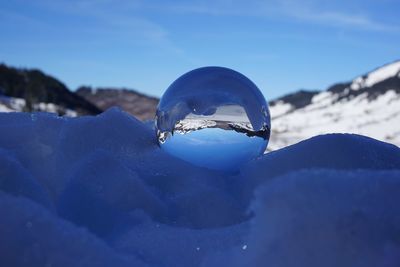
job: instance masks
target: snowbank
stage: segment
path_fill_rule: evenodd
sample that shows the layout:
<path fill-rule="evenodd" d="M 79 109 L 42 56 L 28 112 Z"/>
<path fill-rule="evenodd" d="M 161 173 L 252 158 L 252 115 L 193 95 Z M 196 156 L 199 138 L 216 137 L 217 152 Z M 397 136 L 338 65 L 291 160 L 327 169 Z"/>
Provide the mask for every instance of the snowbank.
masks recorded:
<path fill-rule="evenodd" d="M 0 265 L 9 266 L 280 266 L 400 266 L 400 208 L 397 204 L 400 199 L 400 149 L 395 146 L 357 135 L 333 135 L 319 136 L 284 149 L 269 153 L 242 167 L 239 173 L 227 173 L 196 167 L 170 156 L 158 148 L 154 132 L 151 128 L 118 109 L 112 109 L 96 117 L 64 118 L 45 113 L 20 113 L 0 114 Z"/>

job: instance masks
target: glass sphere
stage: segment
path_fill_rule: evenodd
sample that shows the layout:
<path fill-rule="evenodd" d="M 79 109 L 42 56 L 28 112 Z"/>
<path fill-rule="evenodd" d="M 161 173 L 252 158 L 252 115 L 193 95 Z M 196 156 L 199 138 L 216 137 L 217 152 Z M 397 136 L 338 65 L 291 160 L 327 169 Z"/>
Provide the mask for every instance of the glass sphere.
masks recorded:
<path fill-rule="evenodd" d="M 171 84 L 162 97 L 157 108 L 156 117 L 156 128 L 158 141 L 162 149 L 172 155 L 195 165 L 211 169 L 227 171 L 232 170 L 237 170 L 242 164 L 263 154 L 267 146 L 270 135 L 270 116 L 268 106 L 262 94 L 255 84 L 242 74 L 231 69 L 220 67 L 203 67 L 184 74 Z"/>

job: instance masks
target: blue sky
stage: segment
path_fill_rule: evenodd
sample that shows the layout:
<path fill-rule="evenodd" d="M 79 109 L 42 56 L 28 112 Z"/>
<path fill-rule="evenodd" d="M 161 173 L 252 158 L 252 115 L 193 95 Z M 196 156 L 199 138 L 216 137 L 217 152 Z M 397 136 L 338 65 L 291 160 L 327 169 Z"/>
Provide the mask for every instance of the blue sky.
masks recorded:
<path fill-rule="evenodd" d="M 68 87 L 74 90 L 80 85 L 124 87 L 133 88 L 158 97 L 180 75 L 194 68 L 210 65 L 225 66 L 243 73 L 256 83 L 268 99 L 302 88 L 311 89 L 323 89 L 335 82 L 349 80 L 374 68 L 400 58 L 400 0 L 363 1 L 293 0 L 237 1 L 231 0 L 177 1 L 104 0 L 37 0 L 33 1 L 17 0 L 0 0 L 0 61 L 13 66 L 39 68 L 65 82 Z"/>

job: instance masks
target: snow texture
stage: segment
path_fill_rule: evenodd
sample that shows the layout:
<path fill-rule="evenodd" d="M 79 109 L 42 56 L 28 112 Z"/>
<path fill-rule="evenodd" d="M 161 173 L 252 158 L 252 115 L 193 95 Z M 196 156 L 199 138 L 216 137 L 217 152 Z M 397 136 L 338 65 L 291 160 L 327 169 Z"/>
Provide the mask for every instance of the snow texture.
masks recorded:
<path fill-rule="evenodd" d="M 366 94 L 361 94 L 348 100 L 336 101 L 337 96 L 329 92 L 322 92 L 313 97 L 312 103 L 303 108 L 297 109 L 290 113 L 290 104 L 277 104 L 270 107 L 273 131 L 271 135 L 270 146 L 269 150 L 275 150 L 311 137 L 318 134 L 325 134 L 330 132 L 349 133 L 354 133 L 369 136 L 376 139 L 400 145 L 400 132 L 399 128 L 400 114 L 400 95 L 393 90 L 390 90 L 385 93 L 380 95 L 375 100 L 370 100 Z M 282 112 L 288 110 L 287 114 Z"/>
<path fill-rule="evenodd" d="M 0 112 L 20 112 L 25 110 L 27 105 L 25 99 L 6 96 L 0 94 Z M 75 117 L 79 114 L 75 111 L 70 109 L 66 109 L 62 107 L 52 103 L 48 103 L 41 102 L 33 105 L 34 110 L 45 112 L 58 113 L 62 111 L 62 112 L 66 114 L 64 115 L 70 117 Z"/>
<path fill-rule="evenodd" d="M 381 67 L 369 73 L 365 76 L 361 76 L 354 79 L 350 87 L 353 90 L 357 90 L 364 87 L 370 87 L 382 81 L 391 77 L 393 77 L 400 73 L 400 61 L 396 61 L 398 62 L 391 63 Z"/>
<path fill-rule="evenodd" d="M 269 153 L 243 166 L 238 172 L 230 173 L 200 168 L 166 154 L 158 147 L 154 129 L 118 109 L 111 109 L 101 115 L 93 117 L 67 118 L 45 113 L 0 113 L 0 266 L 256 266 L 303 267 L 317 266 L 371 267 L 381 266 L 392 267 L 400 265 L 400 193 L 400 149 L 396 146 L 358 135 L 338 134 L 318 136 L 289 147 Z"/>
<path fill-rule="evenodd" d="M 298 142 L 316 135 L 334 132 L 345 133 L 352 133 L 369 136 L 373 138 L 400 146 L 400 94 L 397 77 L 400 77 L 400 61 L 395 61 L 354 79 L 341 92 L 323 91 L 313 96 L 310 103 L 305 106 L 297 108 L 289 102 L 277 101 L 269 107 L 272 118 L 272 131 L 269 150 L 275 150 Z"/>

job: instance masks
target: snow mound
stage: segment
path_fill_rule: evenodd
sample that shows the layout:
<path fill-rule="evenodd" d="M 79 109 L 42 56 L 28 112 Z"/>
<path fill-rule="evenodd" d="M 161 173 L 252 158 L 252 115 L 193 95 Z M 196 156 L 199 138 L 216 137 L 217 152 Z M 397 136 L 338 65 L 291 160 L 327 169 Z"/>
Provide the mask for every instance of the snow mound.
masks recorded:
<path fill-rule="evenodd" d="M 399 266 L 400 214 L 399 200 L 400 180 L 400 148 L 362 136 L 332 134 L 313 138 L 300 143 L 265 155 L 247 164 L 239 172 L 221 172 L 198 167 L 164 153 L 157 145 L 154 129 L 118 109 L 111 109 L 96 117 L 65 118 L 45 113 L 18 113 L 0 114 L 0 266 L 257 266 L 376 266 Z"/>
<path fill-rule="evenodd" d="M 0 234 L 1 238 L 0 247 L 0 261 L 2 266 L 58 266 L 62 267 L 75 266 L 146 266 L 145 264 L 131 255 L 119 255 L 103 241 L 98 238 L 85 229 L 77 227 L 70 223 L 57 217 L 49 212 L 41 206 L 23 197 L 15 197 L 0 192 L 0 228 Z"/>
<path fill-rule="evenodd" d="M 246 165 L 242 170 L 243 174 L 259 184 L 268 179 L 293 171 L 297 171 L 303 169 L 313 168 L 336 169 L 334 170 L 375 169 L 381 170 L 390 169 L 400 169 L 400 149 L 394 145 L 375 140 L 368 137 L 351 134 L 328 134 L 326 135 L 320 135 L 294 145 L 267 154 L 263 157 Z"/>
<path fill-rule="evenodd" d="M 247 254 L 238 259 L 236 266 L 263 266 L 266 262 L 270 267 L 281 266 L 289 266 L 306 267 L 311 266 L 340 267 L 399 266 L 400 262 L 400 222 L 399 209 L 397 204 L 400 200 L 400 171 L 345 171 L 319 170 L 315 169 L 291 173 L 283 176 L 258 190 L 256 200 L 252 205 L 252 209 L 256 215 L 249 234 Z"/>

